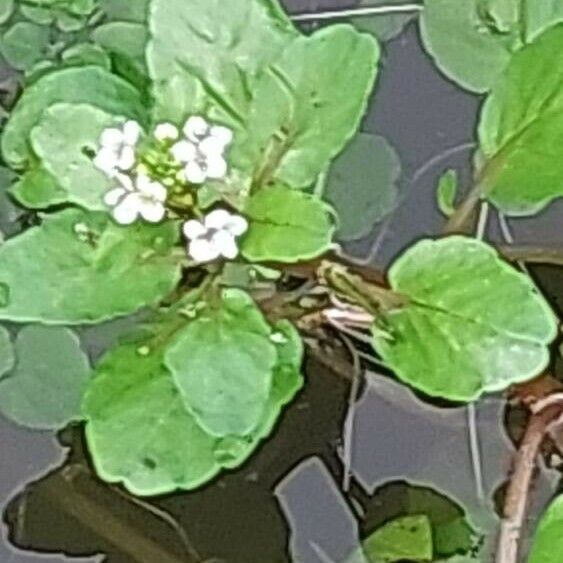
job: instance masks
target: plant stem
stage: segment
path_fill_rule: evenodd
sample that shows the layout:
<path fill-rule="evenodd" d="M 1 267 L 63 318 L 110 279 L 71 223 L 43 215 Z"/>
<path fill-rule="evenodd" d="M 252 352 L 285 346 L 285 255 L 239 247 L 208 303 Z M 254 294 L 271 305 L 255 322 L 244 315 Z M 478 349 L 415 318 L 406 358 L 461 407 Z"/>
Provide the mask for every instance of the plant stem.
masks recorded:
<path fill-rule="evenodd" d="M 561 416 L 563 409 L 563 405 L 553 405 L 531 416 L 514 461 L 513 473 L 508 486 L 504 506 L 503 514 L 495 559 L 495 563 L 517 563 L 520 542 L 528 505 L 528 498 L 536 467 L 536 462 L 542 444 L 551 424 Z"/>
<path fill-rule="evenodd" d="M 419 12 L 423 10 L 422 4 L 405 4 L 403 5 L 383 5 L 377 6 L 320 12 L 316 12 L 295 14 L 289 17 L 294 21 L 301 22 L 312 21 L 316 21 L 354 17 L 362 17 L 378 15 L 386 15 L 400 13 L 406 13 Z"/>
<path fill-rule="evenodd" d="M 466 198 L 456 209 L 448 221 L 443 231 L 443 233 L 447 235 L 457 233 L 466 233 L 470 228 L 470 223 L 474 215 L 482 196 L 482 186 L 480 182 L 477 182 L 473 187 Z"/>

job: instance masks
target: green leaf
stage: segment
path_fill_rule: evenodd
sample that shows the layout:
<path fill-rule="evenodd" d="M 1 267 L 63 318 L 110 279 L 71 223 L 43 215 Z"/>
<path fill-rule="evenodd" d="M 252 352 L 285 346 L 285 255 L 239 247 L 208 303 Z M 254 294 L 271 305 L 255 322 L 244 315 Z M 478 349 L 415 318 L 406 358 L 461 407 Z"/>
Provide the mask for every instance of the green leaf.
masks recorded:
<path fill-rule="evenodd" d="M 563 549 L 563 535 L 561 531 L 563 527 L 563 496 L 558 496 L 549 506 L 543 515 L 536 531 L 532 549 L 527 563 L 559 563 Z"/>
<path fill-rule="evenodd" d="M 419 562 L 432 561 L 433 557 L 433 549 L 432 530 L 429 519 L 424 515 L 417 515 L 398 518 L 386 524 L 374 532 L 364 543 L 364 551 L 369 561 L 373 563 L 389 563 L 407 560 L 415 560 Z"/>
<path fill-rule="evenodd" d="M 375 224 L 393 209 L 398 195 L 397 184 L 401 169 L 398 155 L 383 137 L 365 133 L 359 133 L 345 150 L 334 162 L 330 169 L 326 188 L 325 197 L 335 209 L 339 219 L 338 239 L 345 241 L 361 238 L 369 233 Z"/>
<path fill-rule="evenodd" d="M 11 16 L 13 12 L 14 8 L 14 0 L 0 0 L 0 24 L 5 23 Z"/>
<path fill-rule="evenodd" d="M 60 185 L 57 181 L 45 168 L 38 164 L 32 168 L 22 176 L 11 187 L 9 191 L 16 200 L 22 205 L 30 209 L 43 209 L 52 205 L 65 202 L 67 198 L 67 192 Z"/>
<path fill-rule="evenodd" d="M 51 324 L 71 324 L 94 323 L 131 313 L 147 306 L 154 306 L 175 287 L 180 277 L 180 266 L 169 252 L 178 239 L 178 227 L 172 222 L 154 226 L 140 224 L 125 228 L 114 224 L 106 213 L 87 213 L 73 208 L 43 218 L 43 223 L 5 242 L 0 248 L 0 286 L 8 289 L 8 303 L 0 309 L 0 318 L 20 322 L 41 322 Z"/>
<path fill-rule="evenodd" d="M 250 221 L 249 229 L 242 242 L 241 250 L 244 257 L 253 262 L 267 261 L 294 262 L 313 258 L 322 254 L 330 248 L 335 227 L 332 220 L 330 207 L 312 195 L 282 186 L 262 189 L 249 199 L 244 213 Z"/>
<path fill-rule="evenodd" d="M 90 104 L 110 113 L 144 121 L 144 111 L 139 92 L 123 80 L 96 66 L 88 66 L 79 68 L 68 68 L 45 75 L 26 89 L 14 109 L 2 135 L 2 150 L 5 160 L 13 167 L 20 168 L 31 158 L 31 151 L 28 142 L 31 131 L 41 118 L 44 111 L 54 104 L 61 102 Z"/>
<path fill-rule="evenodd" d="M 394 38 L 401 33 L 405 26 L 416 17 L 418 12 L 415 9 L 410 12 L 389 14 L 377 14 L 370 16 L 351 17 L 348 21 L 360 31 L 372 34 L 380 41 L 384 42 Z M 405 5 L 404 0 L 380 0 L 375 2 L 372 0 L 359 0 L 355 7 L 358 8 L 372 8 L 380 5 L 382 6 Z"/>
<path fill-rule="evenodd" d="M 111 62 L 107 53 L 100 47 L 91 43 L 80 43 L 67 48 L 62 54 L 62 59 L 65 65 L 70 66 L 80 66 L 95 65 L 110 71 L 111 66 Z"/>
<path fill-rule="evenodd" d="M 440 177 L 437 188 L 437 203 L 440 210 L 447 218 L 455 212 L 455 201 L 458 188 L 458 175 L 456 170 L 448 170 Z"/>
<path fill-rule="evenodd" d="M 204 112 L 212 119 L 236 124 L 240 123 L 247 110 L 249 85 L 256 74 L 279 55 L 288 42 L 295 37 L 296 32 L 288 21 L 279 17 L 269 3 L 262 0 L 192 0 L 188 3 L 183 0 L 153 0 L 149 20 L 151 38 L 147 51 L 147 62 L 150 75 L 154 82 L 155 110 L 155 120 L 169 119 L 178 123 L 188 115 Z M 183 102 L 170 106 L 170 102 L 178 97 Z M 181 99 L 176 93 L 181 92 Z"/>
<path fill-rule="evenodd" d="M 95 153 L 102 133 L 105 128 L 120 124 L 125 118 L 120 119 L 90 105 L 62 103 L 55 104 L 45 111 L 38 125 L 32 130 L 30 139 L 34 152 L 41 161 L 41 169 L 57 182 L 44 184 L 40 198 L 41 208 L 60 203 L 72 203 L 91 210 L 107 210 L 102 197 L 116 182 L 95 167 L 89 154 Z M 31 200 L 36 203 L 31 207 L 38 207 L 36 197 L 28 191 L 34 189 L 38 183 L 27 182 L 17 189 L 18 200 L 24 203 Z"/>
<path fill-rule="evenodd" d="M 296 187 L 309 187 L 329 163 L 343 148 L 356 131 L 366 108 L 368 97 L 373 87 L 379 55 L 378 45 L 369 35 L 359 33 L 350 25 L 338 25 L 320 30 L 312 36 L 298 38 L 285 50 L 283 56 L 267 68 L 256 83 L 251 109 L 247 124 L 247 139 L 233 148 L 233 163 L 254 177 L 255 183 L 262 185 L 274 180 Z"/>
<path fill-rule="evenodd" d="M 10 371 L 14 367 L 16 359 L 13 344 L 12 345 L 10 334 L 6 328 L 0 326 L 0 378 Z"/>
<path fill-rule="evenodd" d="M 478 92 L 485 92 L 490 88 L 511 59 L 511 55 L 550 26 L 563 19 L 563 4 L 558 0 L 521 2 L 521 0 L 425 0 L 425 7 L 421 17 L 421 32 L 424 44 L 435 60 L 439 68 L 449 77 L 467 89 Z"/>
<path fill-rule="evenodd" d="M 74 332 L 64 327 L 47 327 L 38 325 L 23 328 L 18 335 L 15 345 L 18 362 L 14 370 L 7 378 L 0 381 L 0 413 L 21 425 L 38 429 L 56 429 L 64 426 L 71 421 L 81 419 L 81 401 L 91 373 L 88 358 L 80 348 L 80 341 Z"/>
<path fill-rule="evenodd" d="M 482 190 L 486 197 L 505 214 L 517 216 L 535 214 L 557 197 L 563 196 L 563 161 L 560 150 L 563 126 L 563 61 L 560 55 L 563 50 L 563 24 L 559 24 L 542 35 L 532 44 L 524 48 L 514 56 L 504 74 L 494 87 L 483 108 L 479 128 L 479 134 L 481 150 L 487 160 L 480 174 Z"/>
<path fill-rule="evenodd" d="M 102 9 L 111 21 L 122 21 L 140 23 L 145 23 L 148 14 L 149 0 L 99 0 L 99 3 Z"/>
<path fill-rule="evenodd" d="M 295 329 L 287 324 L 277 327 L 279 331 L 285 331 L 287 342 L 276 367 L 269 399 L 265 406 L 262 421 L 252 434 L 244 438 L 231 437 L 220 439 L 205 432 L 188 409 L 165 365 L 164 356 L 170 340 L 186 321 L 172 316 L 161 324 L 152 339 L 145 342 L 123 345 L 110 352 L 97 368 L 97 373 L 85 397 L 84 412 L 87 419 L 86 434 L 90 451 L 99 475 L 108 482 L 122 482 L 133 493 L 139 495 L 151 495 L 167 493 L 178 489 L 191 490 L 210 480 L 223 468 L 235 468 L 246 460 L 262 439 L 269 435 L 283 406 L 291 400 L 302 384 L 302 379 L 297 368 L 301 361 L 302 348 Z"/>
<path fill-rule="evenodd" d="M 48 56 L 50 41 L 50 31 L 48 28 L 31 23 L 25 22 L 17 22 L 3 35 L 0 45 L 2 55 L 10 65 L 19 70 L 27 70 L 41 60 Z"/>
<path fill-rule="evenodd" d="M 23 16 L 32 22 L 36 23 L 43 26 L 49 25 L 53 23 L 55 19 L 55 14 L 48 8 L 37 6 L 27 5 L 23 4 L 18 7 Z"/>
<path fill-rule="evenodd" d="M 517 271 L 500 259 L 494 249 L 474 239 L 455 236 L 436 241 L 424 240 L 412 247 L 393 264 L 389 272 L 389 282 L 392 289 L 406 297 L 409 301 L 401 308 L 383 311 L 374 328 L 374 347 L 400 379 L 428 394 L 452 400 L 469 401 L 476 399 L 483 393 L 502 390 L 512 384 L 528 380 L 540 373 L 549 362 L 548 346 L 557 334 L 557 320 L 529 277 Z"/>
<path fill-rule="evenodd" d="M 116 53 L 125 58 L 133 62 L 138 70 L 146 74 L 145 51 L 148 40 L 148 32 L 146 26 L 138 23 L 117 21 L 107 23 L 96 28 L 92 34 L 92 39 L 107 51 L 111 53 Z"/>
<path fill-rule="evenodd" d="M 274 367 L 277 361 L 276 347 L 270 339 L 271 329 L 249 295 L 239 289 L 225 289 L 220 304 L 211 303 L 204 309 L 180 333 L 166 354 L 165 361 L 190 411 L 203 429 L 211 435 L 222 437 L 231 435 L 246 436 L 254 430 L 260 421 L 271 391 Z"/>

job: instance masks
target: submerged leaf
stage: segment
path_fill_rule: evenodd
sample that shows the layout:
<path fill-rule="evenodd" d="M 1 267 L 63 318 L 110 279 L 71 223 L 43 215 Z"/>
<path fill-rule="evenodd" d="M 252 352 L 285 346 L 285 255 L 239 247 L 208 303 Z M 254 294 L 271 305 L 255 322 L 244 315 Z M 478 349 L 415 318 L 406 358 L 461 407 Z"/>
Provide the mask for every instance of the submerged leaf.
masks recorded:
<path fill-rule="evenodd" d="M 409 299 L 403 307 L 383 312 L 374 326 L 374 347 L 400 379 L 428 394 L 452 400 L 469 401 L 478 398 L 482 393 L 502 390 L 512 384 L 532 379 L 549 363 L 549 345 L 557 334 L 557 319 L 530 279 L 500 259 L 493 248 L 473 239 L 455 236 L 436 241 L 424 240 L 412 247 L 393 264 L 389 272 L 391 288 Z"/>

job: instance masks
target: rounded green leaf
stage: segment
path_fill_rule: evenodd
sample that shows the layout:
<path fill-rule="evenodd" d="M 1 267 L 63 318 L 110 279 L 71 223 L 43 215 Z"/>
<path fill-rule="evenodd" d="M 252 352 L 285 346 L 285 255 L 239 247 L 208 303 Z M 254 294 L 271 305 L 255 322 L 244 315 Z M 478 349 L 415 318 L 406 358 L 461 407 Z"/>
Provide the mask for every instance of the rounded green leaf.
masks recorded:
<path fill-rule="evenodd" d="M 107 53 L 100 47 L 91 43 L 80 43 L 67 48 L 62 54 L 62 59 L 66 66 L 80 66 L 95 65 L 110 71 L 111 66 L 111 62 Z"/>
<path fill-rule="evenodd" d="M 543 370 L 549 362 L 549 345 L 557 334 L 557 320 L 544 299 L 538 292 L 531 279 L 500 259 L 494 249 L 474 239 L 456 236 L 434 241 L 425 239 L 409 249 L 393 264 L 389 272 L 389 282 L 393 290 L 405 296 L 409 302 L 402 307 L 383 312 L 374 327 L 374 344 L 377 351 L 400 379 L 428 394 L 452 400 L 469 401 L 478 398 L 482 393 L 502 390 L 512 384 L 531 379 Z"/>
<path fill-rule="evenodd" d="M 8 63 L 15 68 L 21 70 L 28 70 L 41 60 L 48 57 L 48 53 L 50 44 L 50 30 L 46 27 L 32 23 L 24 22 L 20 22 L 13 25 L 4 35 L 0 44 L 2 54 Z"/>
<path fill-rule="evenodd" d="M 10 371 L 14 367 L 16 359 L 15 353 L 10 334 L 6 328 L 0 326 L 0 378 Z"/>
<path fill-rule="evenodd" d="M 550 505 L 542 517 L 535 535 L 533 546 L 527 563 L 559 563 L 563 549 L 563 535 L 561 531 L 563 527 L 563 496 L 558 496 Z"/>
<path fill-rule="evenodd" d="M 111 21 L 123 21 L 141 23 L 145 22 L 148 12 L 149 0 L 99 0 L 99 5 Z"/>
<path fill-rule="evenodd" d="M 416 18 L 418 11 L 413 9 L 411 12 L 388 14 L 377 14 L 370 16 L 351 17 L 348 21 L 356 27 L 360 31 L 370 33 L 376 37 L 379 41 L 387 41 L 397 36 L 409 22 Z M 393 4 L 404 5 L 404 0 L 359 0 L 355 8 L 373 8 L 379 5 L 384 6 L 393 6 Z"/>
<path fill-rule="evenodd" d="M 24 166 L 32 154 L 28 142 L 31 131 L 41 118 L 44 111 L 52 105 L 61 102 L 89 104 L 109 113 L 143 121 L 145 112 L 139 92 L 128 83 L 97 66 L 69 68 L 47 74 L 28 87 L 20 98 L 5 127 L 2 137 L 2 150 L 5 160 L 12 166 L 18 168 Z"/>
<path fill-rule="evenodd" d="M 9 191 L 14 198 L 22 205 L 30 209 L 43 209 L 59 203 L 64 203 L 67 199 L 67 192 L 60 185 L 56 178 L 43 167 L 39 164 L 29 170 L 12 185 Z"/>
<path fill-rule="evenodd" d="M 331 215 L 332 209 L 320 200 L 309 194 L 281 186 L 263 189 L 249 199 L 244 213 L 250 219 L 250 227 L 242 242 L 241 253 L 250 261 L 256 262 L 263 261 L 296 262 L 300 260 L 310 259 L 320 255 L 330 248 L 335 227 Z"/>
<path fill-rule="evenodd" d="M 43 186 L 41 200 L 42 208 L 59 203 L 72 203 L 93 210 L 108 210 L 102 198 L 106 192 L 114 186 L 115 182 L 94 166 L 92 159 L 89 155 L 94 154 L 99 145 L 99 140 L 104 129 L 120 124 L 126 118 L 118 118 L 89 104 L 55 104 L 45 111 L 38 124 L 32 131 L 30 139 L 34 152 L 41 161 L 41 167 L 55 182 L 48 191 L 48 183 Z M 18 187 L 18 198 L 21 202 L 37 200 L 29 191 L 36 187 L 27 183 Z"/>
<path fill-rule="evenodd" d="M 0 413 L 21 425 L 38 429 L 57 429 L 81 417 L 81 402 L 89 378 L 90 370 L 88 358 L 81 349 L 79 339 L 71 330 L 61 327 L 47 327 L 38 325 L 23 328 L 18 335 L 15 345 L 17 361 L 14 371 L 6 378 L 0 381 Z"/>
<path fill-rule="evenodd" d="M 98 27 L 92 32 L 92 39 L 107 51 L 111 53 L 117 53 L 136 63 L 140 69 L 145 70 L 145 51 L 148 40 L 148 32 L 146 26 L 138 23 L 117 21 L 105 24 Z"/>
<path fill-rule="evenodd" d="M 187 407 L 204 430 L 213 436 L 245 436 L 251 433 L 261 420 L 271 390 L 274 367 L 277 361 L 276 347 L 270 339 L 271 329 L 249 295 L 239 289 L 226 289 L 223 293 L 220 303 L 209 303 L 178 335 L 166 354 L 165 361 L 183 397 Z"/>
<path fill-rule="evenodd" d="M 426 47 L 444 73 L 465 88 L 479 93 L 489 90 L 510 60 L 513 53 L 534 39 L 547 28 L 563 19 L 563 4 L 558 0 L 525 1 L 515 0 L 425 0 L 425 6 L 421 18 L 421 34 Z"/>
<path fill-rule="evenodd" d="M 20 322 L 41 322 L 51 324 L 73 324 L 94 323 L 135 312 L 143 307 L 155 305 L 174 288 L 179 280 L 181 267 L 169 252 L 179 237 L 177 226 L 172 222 L 156 225 L 139 224 L 129 227 L 115 225 L 106 213 L 88 213 L 75 209 L 69 209 L 53 215 L 45 216 L 42 224 L 8 240 L 0 248 L 0 286 L 6 289 L 7 299 L 0 311 L 0 318 Z"/>
<path fill-rule="evenodd" d="M 23 4 L 19 6 L 19 8 L 23 16 L 24 16 L 29 20 L 40 25 L 46 26 L 51 24 L 55 20 L 55 16 L 54 12 L 47 7 L 28 5 Z"/>
<path fill-rule="evenodd" d="M 359 133 L 339 157 L 335 160 L 330 169 L 324 198 L 335 208 L 339 221 L 337 239 L 345 241 L 357 239 L 368 234 L 376 223 L 392 210 L 396 202 L 397 194 L 397 183 L 401 169 L 400 162 L 397 154 L 384 138 L 367 133 Z"/>
<path fill-rule="evenodd" d="M 563 125 L 563 60 L 560 55 L 563 50 L 563 24 L 558 24 L 543 34 L 531 44 L 515 54 L 505 72 L 494 87 L 483 108 L 479 128 L 480 147 L 487 161 L 481 171 L 481 184 L 484 195 L 505 214 L 517 216 L 535 214 L 556 198 L 563 196 L 563 160 L 561 156 L 561 148 Z"/>
<path fill-rule="evenodd" d="M 14 0 L 0 0 L 0 24 L 4 23 L 9 19 L 13 12 L 14 8 Z"/>
<path fill-rule="evenodd" d="M 99 476 L 108 482 L 122 482 L 133 494 L 150 495 L 167 493 L 178 489 L 191 490 L 210 480 L 223 468 L 234 468 L 242 464 L 255 449 L 261 440 L 270 434 L 283 406 L 291 400 L 302 384 L 302 377 L 297 369 L 301 361 L 302 346 L 295 330 L 287 323 L 275 328 L 286 335 L 286 343 L 278 346 L 280 351 L 269 398 L 265 405 L 261 421 L 252 434 L 243 438 L 230 437 L 221 439 L 206 433 L 189 410 L 164 363 L 164 355 L 171 337 L 186 322 L 185 318 L 178 326 L 178 318 L 173 318 L 160 325 L 151 341 L 122 345 L 112 351 L 103 359 L 85 396 L 84 413 L 87 421 L 86 435 L 90 452 Z"/>

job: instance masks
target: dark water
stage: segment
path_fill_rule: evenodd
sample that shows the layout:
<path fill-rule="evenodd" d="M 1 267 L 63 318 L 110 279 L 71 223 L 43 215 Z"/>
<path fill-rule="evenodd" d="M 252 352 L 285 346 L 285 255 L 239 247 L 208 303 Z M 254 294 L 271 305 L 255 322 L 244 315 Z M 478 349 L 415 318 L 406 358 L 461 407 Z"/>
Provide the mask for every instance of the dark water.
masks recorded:
<path fill-rule="evenodd" d="M 241 470 L 223 475 L 199 491 L 151 500 L 148 506 L 98 482 L 87 470 L 72 471 L 72 467 L 86 467 L 79 429 L 68 429 L 60 436 L 23 430 L 0 418 L 0 502 L 5 508 L 4 540 L 0 543 L 0 563 L 66 562 L 65 553 L 75 561 L 101 561 L 106 553 L 110 563 L 176 563 L 208 560 L 232 563 L 284 563 L 293 559 L 302 563 L 340 562 L 356 547 L 362 528 L 359 515 L 392 512 L 392 502 L 383 509 L 371 497 L 384 483 L 404 481 L 435 488 L 465 507 L 475 527 L 492 534 L 497 523 L 492 497 L 503 484 L 514 448 L 504 429 L 505 409 L 500 400 L 492 396 L 476 408 L 482 443 L 484 500 L 478 498 L 467 443 L 466 409 L 457 408 L 440 409 L 421 402 L 409 390 L 380 375 L 370 373 L 356 410 L 351 456 L 352 492 L 346 498 L 339 489 L 343 476 L 341 456 L 342 430 L 348 408 L 349 382 L 310 359 L 307 364 L 307 387 L 284 415 L 275 434 Z M 437 177 L 445 168 L 458 167 L 467 175 L 480 99 L 464 92 L 441 76 L 420 46 L 416 24 L 411 24 L 402 35 L 386 44 L 378 86 L 363 129 L 384 135 L 396 148 L 403 164 L 402 203 L 389 221 L 375 228 L 371 236 L 349 247 L 350 252 L 363 257 L 380 241 L 372 261 L 383 266 L 416 238 L 438 234 L 444 221 L 436 210 L 433 193 Z M 561 203 L 536 220 L 520 220 L 512 225 L 517 241 L 554 244 L 563 242 Z M 558 306 L 563 302 L 561 270 L 541 267 L 534 272 Z M 123 328 L 123 323 L 86 335 L 89 351 L 96 356 Z M 355 2 L 302 0 L 286 0 L 290 12 L 347 7 Z M 536 511 L 544 505 L 557 483 L 556 473 L 545 470 L 534 494 Z M 491 223 L 490 238 L 498 238 L 498 227 Z M 162 509 L 174 519 L 163 519 Z M 67 457 L 66 469 L 59 468 Z"/>

